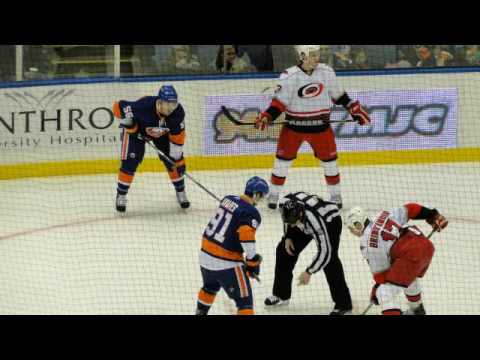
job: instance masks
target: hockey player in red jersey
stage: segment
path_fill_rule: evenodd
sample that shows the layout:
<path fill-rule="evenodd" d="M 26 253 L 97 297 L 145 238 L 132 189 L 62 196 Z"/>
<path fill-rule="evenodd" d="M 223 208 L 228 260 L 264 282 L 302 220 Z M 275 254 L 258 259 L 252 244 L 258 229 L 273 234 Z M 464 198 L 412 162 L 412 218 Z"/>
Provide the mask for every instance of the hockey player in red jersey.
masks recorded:
<path fill-rule="evenodd" d="M 425 220 L 432 226 L 434 230 L 440 232 L 448 225 L 448 221 L 435 209 L 430 209 L 416 203 L 410 203 L 401 207 L 381 212 L 376 216 L 370 219 L 361 208 L 357 207 L 350 210 L 345 218 L 346 225 L 354 235 L 361 238 L 360 248 L 364 258 L 367 260 L 375 282 L 371 292 L 371 302 L 382 307 L 382 314 L 387 315 L 425 315 L 426 313 L 422 300 L 422 290 L 419 278 L 423 277 L 428 269 L 434 254 L 434 245 L 418 228 L 407 224 L 409 220 Z M 409 308 L 405 313 L 401 311 L 396 295 L 403 291 L 408 300 Z"/>
<path fill-rule="evenodd" d="M 340 185 L 340 176 L 337 165 L 337 151 L 334 133 L 329 123 L 332 102 L 337 105 L 342 105 L 360 125 L 367 125 L 371 122 L 369 116 L 358 101 L 352 100 L 337 81 L 335 71 L 327 65 L 319 63 L 320 45 L 297 45 L 296 49 L 300 61 L 299 65 L 289 68 L 281 74 L 273 99 L 268 109 L 258 115 L 255 126 L 257 129 L 264 130 L 270 125 L 284 112 L 287 124 L 282 127 L 277 146 L 276 159 L 271 178 L 270 194 L 268 200 L 268 207 L 276 209 L 281 189 L 286 180 L 289 168 L 296 157 L 299 149 L 303 142 L 308 142 L 313 149 L 315 157 L 319 159 L 324 170 L 327 186 L 331 201 L 342 207 L 342 201 Z"/>

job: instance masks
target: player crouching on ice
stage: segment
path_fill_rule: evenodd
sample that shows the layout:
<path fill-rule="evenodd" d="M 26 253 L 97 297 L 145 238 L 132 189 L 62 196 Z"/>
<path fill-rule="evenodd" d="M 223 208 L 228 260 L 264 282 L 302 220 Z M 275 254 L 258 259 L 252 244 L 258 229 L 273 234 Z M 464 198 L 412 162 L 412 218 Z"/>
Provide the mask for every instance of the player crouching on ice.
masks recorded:
<path fill-rule="evenodd" d="M 376 305 L 381 305 L 383 315 L 426 315 L 421 296 L 422 290 L 419 278 L 423 277 L 428 269 L 434 254 L 434 244 L 415 226 L 406 225 L 409 220 L 425 220 L 433 227 L 434 231 L 440 232 L 448 225 L 448 221 L 435 209 L 430 209 L 414 203 L 409 203 L 402 207 L 382 212 L 374 218 L 369 218 L 361 208 L 357 207 L 350 210 L 345 218 L 345 222 L 352 234 L 361 238 L 360 248 L 363 256 L 367 261 L 374 277 L 375 284 L 371 292 L 371 302 Z M 403 291 L 406 296 L 410 309 L 402 313 L 396 296 Z"/>
<path fill-rule="evenodd" d="M 203 234 L 202 246 L 199 256 L 200 267 L 203 280 L 203 286 L 198 295 L 196 315 L 207 315 L 218 293 L 222 287 L 226 293 L 236 304 L 239 315 L 254 315 L 254 310 L 252 289 L 250 284 L 249 277 L 258 279 L 262 257 L 256 253 L 256 232 L 261 222 L 261 216 L 255 206 L 268 194 L 269 188 L 266 181 L 258 177 L 253 177 L 246 184 L 244 195 L 240 196 L 229 195 L 222 199 L 216 213 L 207 226 Z"/>
<path fill-rule="evenodd" d="M 183 152 L 183 148 L 185 141 L 185 112 L 182 106 L 178 101 L 178 96 L 173 86 L 165 85 L 160 88 L 158 96 L 147 96 L 133 102 L 122 100 L 114 103 L 113 108 L 114 116 L 119 119 L 122 130 L 121 163 L 118 179 L 116 206 L 117 211 L 126 212 L 127 194 L 132 183 L 137 169 L 142 162 L 144 157 L 146 140 L 152 141 L 156 147 L 172 160 L 176 165 L 174 166 L 159 156 L 160 160 L 164 163 L 176 192 L 177 200 L 182 208 L 187 208 L 191 205 L 186 196 L 185 189 L 184 175 L 186 168 Z"/>

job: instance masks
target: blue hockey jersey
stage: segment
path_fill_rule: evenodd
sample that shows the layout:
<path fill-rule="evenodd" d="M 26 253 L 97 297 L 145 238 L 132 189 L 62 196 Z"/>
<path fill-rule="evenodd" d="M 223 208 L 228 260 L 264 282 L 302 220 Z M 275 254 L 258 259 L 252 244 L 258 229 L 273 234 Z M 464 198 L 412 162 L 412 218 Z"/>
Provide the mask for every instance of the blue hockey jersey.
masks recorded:
<path fill-rule="evenodd" d="M 114 116 L 119 119 L 132 118 L 134 122 L 134 126 L 130 129 L 126 129 L 130 133 L 138 133 L 144 137 L 149 138 L 168 135 L 170 141 L 177 145 L 184 145 L 185 139 L 185 111 L 180 103 L 171 114 L 165 117 L 158 116 L 156 109 L 156 102 L 159 98 L 155 96 L 147 96 L 134 102 L 122 100 L 114 103 L 113 108 Z M 156 134 L 156 136 L 151 135 Z"/>
<path fill-rule="evenodd" d="M 261 223 L 261 218 L 260 214 L 256 208 L 246 200 L 245 196 L 237 196 L 229 195 L 222 199 L 215 215 L 204 230 L 200 258 L 200 265 L 212 270 L 217 270 L 224 269 L 236 266 L 244 261 L 243 254 L 246 248 L 251 254 L 255 254 L 255 241 L 256 231 L 259 227 Z"/>

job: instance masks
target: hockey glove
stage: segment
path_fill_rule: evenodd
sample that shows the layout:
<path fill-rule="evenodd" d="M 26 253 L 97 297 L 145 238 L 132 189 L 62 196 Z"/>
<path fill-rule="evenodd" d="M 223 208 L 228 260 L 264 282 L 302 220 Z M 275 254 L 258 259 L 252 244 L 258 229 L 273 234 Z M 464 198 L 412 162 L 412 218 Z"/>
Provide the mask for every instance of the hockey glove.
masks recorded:
<path fill-rule="evenodd" d="M 435 231 L 439 232 L 445 228 L 448 224 L 448 222 L 445 217 L 440 214 L 436 209 L 432 209 L 432 215 L 426 220 L 428 224 L 430 224 Z"/>
<path fill-rule="evenodd" d="M 380 283 L 379 285 L 378 283 L 374 285 L 371 291 L 370 299 L 371 303 L 376 304 L 374 305 L 379 305 L 379 302 L 376 294 L 378 287 L 379 289 Z"/>
<path fill-rule="evenodd" d="M 263 259 L 260 254 L 256 254 L 253 258 L 249 259 L 246 260 L 246 265 L 247 275 L 251 278 L 256 278 L 259 276 L 260 272 L 260 265 Z"/>
<path fill-rule="evenodd" d="M 371 122 L 371 120 L 368 114 L 365 110 L 361 105 L 358 100 L 357 101 L 353 101 L 348 105 L 347 109 L 351 116 L 352 116 L 353 120 L 357 121 L 361 126 L 365 125 L 369 125 Z"/>
<path fill-rule="evenodd" d="M 271 123 L 272 123 L 272 119 L 270 114 L 266 112 L 262 112 L 256 118 L 254 127 L 262 131 L 266 130 Z"/>

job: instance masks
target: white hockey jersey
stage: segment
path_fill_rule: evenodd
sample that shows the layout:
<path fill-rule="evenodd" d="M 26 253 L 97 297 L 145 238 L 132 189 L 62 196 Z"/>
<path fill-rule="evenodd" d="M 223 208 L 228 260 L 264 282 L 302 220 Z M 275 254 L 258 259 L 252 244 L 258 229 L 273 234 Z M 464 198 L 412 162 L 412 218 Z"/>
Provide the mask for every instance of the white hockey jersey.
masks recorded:
<path fill-rule="evenodd" d="M 370 219 L 370 223 L 365 230 L 361 240 L 360 248 L 363 256 L 369 264 L 372 273 L 380 273 L 385 271 L 391 266 L 390 249 L 400 236 L 400 231 L 402 227 L 408 223 L 408 210 L 404 206 L 387 211 L 383 211 L 374 218 Z"/>
<path fill-rule="evenodd" d="M 332 104 L 332 99 L 336 100 L 343 95 L 345 91 L 338 82 L 334 70 L 330 67 L 324 64 L 318 64 L 311 75 L 308 75 L 301 67 L 297 66 L 291 67 L 281 74 L 275 93 L 274 98 L 285 106 L 286 119 L 291 125 L 310 126 L 316 126 L 323 125 L 326 114 L 328 120 Z"/>

